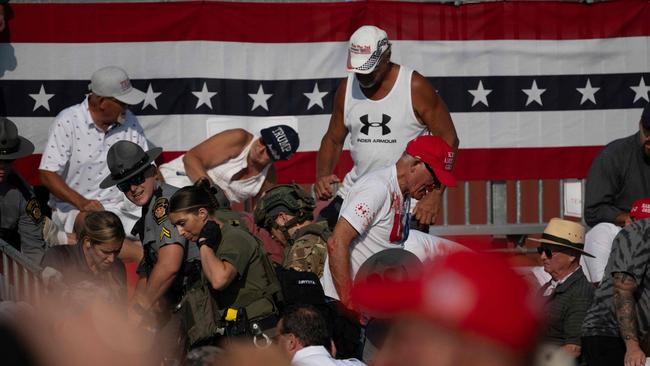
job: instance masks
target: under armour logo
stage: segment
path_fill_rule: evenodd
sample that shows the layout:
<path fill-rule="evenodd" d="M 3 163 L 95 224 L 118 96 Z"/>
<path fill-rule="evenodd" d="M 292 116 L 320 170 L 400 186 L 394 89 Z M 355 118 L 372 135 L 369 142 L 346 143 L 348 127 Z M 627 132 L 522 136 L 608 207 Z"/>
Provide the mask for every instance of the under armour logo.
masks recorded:
<path fill-rule="evenodd" d="M 382 122 L 369 122 L 367 114 L 360 117 L 360 120 L 363 125 L 360 130 L 361 133 L 368 135 L 369 129 L 371 127 L 382 127 L 382 135 L 390 134 L 391 130 L 387 125 L 391 119 L 390 115 L 382 114 Z"/>

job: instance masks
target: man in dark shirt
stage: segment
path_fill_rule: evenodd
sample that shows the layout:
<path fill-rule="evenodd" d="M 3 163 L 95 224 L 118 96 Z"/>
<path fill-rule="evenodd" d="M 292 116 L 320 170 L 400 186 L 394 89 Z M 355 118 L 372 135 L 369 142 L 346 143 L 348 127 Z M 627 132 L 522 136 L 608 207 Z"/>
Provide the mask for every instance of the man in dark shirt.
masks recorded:
<path fill-rule="evenodd" d="M 639 125 L 639 131 L 631 136 L 616 140 L 608 144 L 594 160 L 587 177 L 585 199 L 585 221 L 590 227 L 602 222 L 610 222 L 622 227 L 629 218 L 629 211 L 633 202 L 639 198 L 650 197 L 650 102 L 644 108 Z"/>
<path fill-rule="evenodd" d="M 587 280 L 580 265 L 581 255 L 593 256 L 584 251 L 584 240 L 585 228 L 579 223 L 554 217 L 546 227 L 541 239 L 532 239 L 542 244 L 537 248 L 545 270 L 552 278 L 541 290 L 547 301 L 546 314 L 548 320 L 546 324 L 545 340 L 550 343 L 559 346 L 570 355 L 577 358 L 581 355 L 581 327 L 587 310 L 592 300 L 594 287 Z"/>

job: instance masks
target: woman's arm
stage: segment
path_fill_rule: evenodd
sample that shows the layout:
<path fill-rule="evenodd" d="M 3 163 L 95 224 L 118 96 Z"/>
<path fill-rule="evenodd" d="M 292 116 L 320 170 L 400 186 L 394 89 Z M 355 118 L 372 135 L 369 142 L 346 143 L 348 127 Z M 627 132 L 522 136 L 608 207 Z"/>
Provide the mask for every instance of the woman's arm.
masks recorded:
<path fill-rule="evenodd" d="M 220 290 L 227 287 L 234 279 L 237 274 L 237 271 L 233 265 L 216 257 L 213 249 L 207 245 L 202 245 L 200 249 L 201 264 L 203 271 L 210 283 L 213 289 Z"/>

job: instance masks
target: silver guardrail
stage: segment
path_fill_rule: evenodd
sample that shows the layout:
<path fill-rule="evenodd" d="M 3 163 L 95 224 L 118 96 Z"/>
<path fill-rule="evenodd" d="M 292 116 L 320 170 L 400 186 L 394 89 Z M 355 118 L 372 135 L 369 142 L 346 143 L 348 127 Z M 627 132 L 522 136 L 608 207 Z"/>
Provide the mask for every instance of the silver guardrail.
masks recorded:
<path fill-rule="evenodd" d="M 0 273 L 0 300 L 5 301 L 24 301 L 33 305 L 40 304 L 43 288 L 41 277 L 41 267 L 28 259 L 21 253 L 5 241 L 0 238 L 0 251 L 2 258 Z"/>
<path fill-rule="evenodd" d="M 430 233 L 439 236 L 468 235 L 493 235 L 497 236 L 514 235 L 522 235 L 542 233 L 546 225 L 544 218 L 544 193 L 543 180 L 539 179 L 537 183 L 537 209 L 535 222 L 522 222 L 522 181 L 516 180 L 514 186 L 514 211 L 515 223 L 508 223 L 508 194 L 507 181 L 485 181 L 486 219 L 486 224 L 471 224 L 470 217 L 472 206 L 469 181 L 463 182 L 464 193 L 463 224 L 449 224 L 448 190 L 444 191 L 442 211 L 442 224 L 430 226 Z M 577 181 L 573 179 L 569 180 L 560 179 L 559 184 L 559 208 L 558 217 L 564 218 L 564 183 L 570 181 Z M 580 180 L 582 187 L 582 200 L 584 203 L 584 194 L 585 180 Z"/>

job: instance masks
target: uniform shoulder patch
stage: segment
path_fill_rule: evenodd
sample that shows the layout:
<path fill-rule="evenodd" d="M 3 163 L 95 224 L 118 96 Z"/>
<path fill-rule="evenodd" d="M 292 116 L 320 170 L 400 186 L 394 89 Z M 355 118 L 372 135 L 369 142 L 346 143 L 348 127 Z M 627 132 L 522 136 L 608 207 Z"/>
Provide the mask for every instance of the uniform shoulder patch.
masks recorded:
<path fill-rule="evenodd" d="M 152 214 L 155 222 L 159 225 L 167 218 L 168 214 L 169 200 L 164 197 L 160 197 L 156 199 L 156 200 L 152 209 Z"/>
<path fill-rule="evenodd" d="M 42 217 L 42 212 L 38 200 L 34 197 L 27 202 L 25 210 L 27 215 L 32 218 L 32 219 L 35 223 L 39 223 L 41 221 Z"/>

